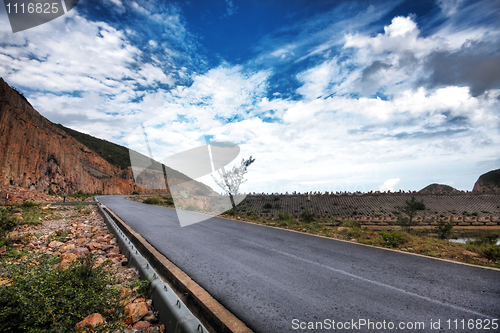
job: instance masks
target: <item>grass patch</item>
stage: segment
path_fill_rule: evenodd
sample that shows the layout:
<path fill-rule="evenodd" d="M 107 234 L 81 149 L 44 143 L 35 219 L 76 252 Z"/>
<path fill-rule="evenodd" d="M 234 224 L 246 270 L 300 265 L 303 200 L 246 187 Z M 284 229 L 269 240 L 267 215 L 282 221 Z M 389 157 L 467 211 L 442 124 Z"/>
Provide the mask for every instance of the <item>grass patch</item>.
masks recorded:
<path fill-rule="evenodd" d="M 93 196 L 94 196 L 94 194 L 89 192 L 85 192 L 85 191 L 80 190 L 71 194 L 70 197 L 71 197 L 80 201 L 84 201 L 89 198 Z"/>
<path fill-rule="evenodd" d="M 382 240 L 387 246 L 392 247 L 397 247 L 407 242 L 409 237 L 408 238 L 408 233 L 397 230 L 383 230 L 380 232 L 380 236 Z"/>
<path fill-rule="evenodd" d="M 253 211 L 249 211 L 251 212 L 248 212 L 246 217 L 251 220 L 254 221 L 258 221 L 260 220 L 260 216 L 255 212 Z"/>
<path fill-rule="evenodd" d="M 26 202 L 5 207 L 0 207 L 0 247 L 10 244 L 10 240 L 6 238 L 8 232 L 14 229 L 18 225 L 37 225 L 41 223 L 45 214 L 42 210 L 40 204 L 29 201 Z"/>

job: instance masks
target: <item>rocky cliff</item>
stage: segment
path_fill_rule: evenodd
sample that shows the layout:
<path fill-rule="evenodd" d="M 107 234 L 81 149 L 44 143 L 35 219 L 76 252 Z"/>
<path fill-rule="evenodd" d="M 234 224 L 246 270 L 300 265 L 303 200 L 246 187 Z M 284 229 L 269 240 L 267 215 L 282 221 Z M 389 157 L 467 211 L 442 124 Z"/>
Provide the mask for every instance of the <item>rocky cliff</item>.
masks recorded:
<path fill-rule="evenodd" d="M 111 194 L 129 194 L 135 191 L 142 193 L 148 193 L 169 190 L 165 188 L 166 178 L 163 171 L 151 171 L 145 179 L 146 183 L 139 186 L 134 181 L 131 167 L 123 169 L 108 162 L 100 155 L 39 114 L 22 95 L 10 87 L 4 80 L 0 78 L 0 185 L 15 185 L 36 190 L 47 193 L 71 193 L 77 190 L 81 190 L 94 193 Z M 152 188 L 164 190 L 146 190 Z"/>
<path fill-rule="evenodd" d="M 496 169 L 498 170 L 493 170 L 482 175 L 478 179 L 475 184 L 473 188 L 473 192 L 480 193 L 493 193 L 500 194 L 500 169 Z"/>

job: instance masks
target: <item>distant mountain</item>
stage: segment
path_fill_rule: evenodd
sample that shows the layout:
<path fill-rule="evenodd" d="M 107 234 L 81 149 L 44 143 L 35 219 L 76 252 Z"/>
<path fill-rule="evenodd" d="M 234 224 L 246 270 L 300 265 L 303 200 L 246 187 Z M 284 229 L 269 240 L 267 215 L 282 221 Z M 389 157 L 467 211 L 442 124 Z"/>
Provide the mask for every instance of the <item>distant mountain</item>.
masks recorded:
<path fill-rule="evenodd" d="M 482 175 L 478 179 L 475 184 L 473 188 L 473 192 L 480 193 L 493 193 L 500 194 L 500 169 L 496 169 L 498 170 L 493 170 Z"/>
<path fill-rule="evenodd" d="M 182 183 L 192 179 L 142 155 L 138 154 L 142 166 L 148 166 L 138 179 L 141 184 L 135 183 L 130 161 L 128 148 L 111 143 L 51 122 L 39 114 L 31 105 L 25 97 L 0 78 L 0 185 L 16 185 L 26 188 L 34 189 L 47 193 L 71 193 L 78 190 L 106 194 L 129 194 L 136 191 L 142 193 L 166 192 L 167 176 L 170 183 Z M 197 182 L 192 182 L 193 190 L 212 191 L 209 187 Z"/>
<path fill-rule="evenodd" d="M 418 191 L 418 193 L 423 194 L 435 194 L 448 193 L 452 193 L 457 191 L 456 189 L 448 185 L 442 184 L 433 183 Z"/>

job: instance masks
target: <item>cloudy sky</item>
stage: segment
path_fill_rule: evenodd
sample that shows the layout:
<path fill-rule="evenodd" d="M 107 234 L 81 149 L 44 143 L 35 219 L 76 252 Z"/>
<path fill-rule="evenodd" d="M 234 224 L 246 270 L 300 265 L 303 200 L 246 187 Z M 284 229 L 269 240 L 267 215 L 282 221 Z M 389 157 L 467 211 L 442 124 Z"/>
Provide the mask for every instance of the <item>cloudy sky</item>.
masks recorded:
<path fill-rule="evenodd" d="M 41 26 L 13 34 L 4 7 L 0 11 L 0 76 L 25 94 L 38 112 L 52 121 L 110 141 L 144 151 L 144 139 L 136 129 L 143 125 L 156 160 L 206 143 L 206 139 L 233 142 L 241 146 L 241 157 L 255 156 L 256 162 L 250 167 L 245 190 L 258 192 L 317 191 L 418 190 L 433 182 L 448 184 L 469 191 L 479 175 L 500 166 L 500 1 L 434 0 L 404 1 L 210 0 L 178 1 L 83 0 L 67 14 Z"/>

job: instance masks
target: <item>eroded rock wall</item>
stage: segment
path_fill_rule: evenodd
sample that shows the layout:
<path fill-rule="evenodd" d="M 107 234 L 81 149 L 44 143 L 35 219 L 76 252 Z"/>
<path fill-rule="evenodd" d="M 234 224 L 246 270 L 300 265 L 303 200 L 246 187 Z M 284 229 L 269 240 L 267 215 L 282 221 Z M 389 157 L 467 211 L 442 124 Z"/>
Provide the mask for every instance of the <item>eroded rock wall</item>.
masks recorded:
<path fill-rule="evenodd" d="M 82 144 L 42 116 L 19 94 L 0 78 L 0 185 L 16 185 L 26 188 L 35 189 L 42 192 L 69 193 L 79 190 L 95 193 L 112 194 L 131 194 L 134 190 L 142 193 L 159 191 L 145 190 L 134 183 L 132 170 L 121 170 L 117 167 L 110 164 L 99 155 Z M 157 184 L 151 184 L 150 187 L 161 188 L 161 183 L 165 184 L 165 178 L 158 175 Z"/>

